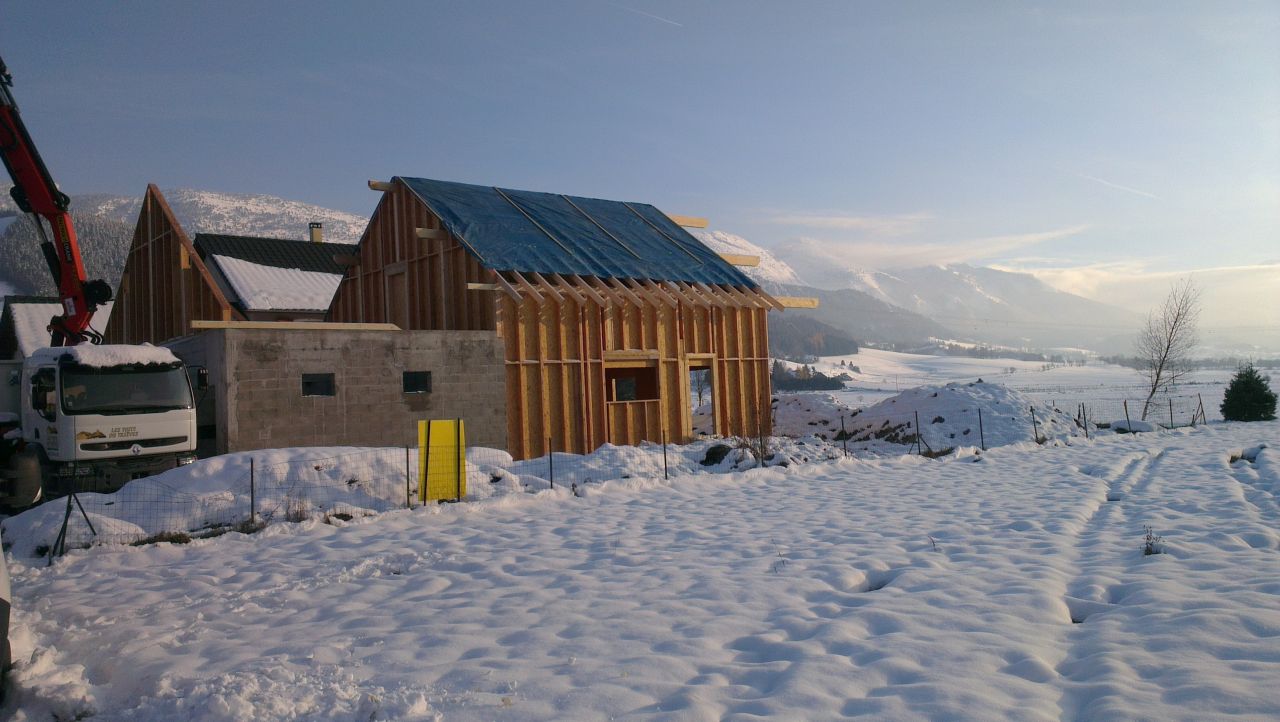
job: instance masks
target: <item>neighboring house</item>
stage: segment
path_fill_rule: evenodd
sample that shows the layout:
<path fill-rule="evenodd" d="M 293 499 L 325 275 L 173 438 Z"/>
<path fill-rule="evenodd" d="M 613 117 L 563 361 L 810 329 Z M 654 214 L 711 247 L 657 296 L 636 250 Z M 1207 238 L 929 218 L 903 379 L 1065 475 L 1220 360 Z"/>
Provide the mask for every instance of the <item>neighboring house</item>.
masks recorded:
<path fill-rule="evenodd" d="M 334 259 L 357 254 L 357 245 L 319 242 L 319 224 L 312 224 L 313 240 L 307 241 L 200 233 L 195 236 L 193 246 L 233 309 L 250 321 L 278 321 L 323 320 L 346 269 Z"/>
<path fill-rule="evenodd" d="M 603 444 L 692 439 L 689 371 L 710 369 L 716 433 L 749 436 L 770 433 L 770 386 L 766 312 L 782 306 L 752 280 L 651 205 L 498 188 L 399 176 L 390 182 L 369 184 L 383 195 L 334 300 L 329 319 L 342 322 L 389 322 L 406 329 L 492 331 L 503 340 L 508 450 L 518 459 L 538 456 L 550 450 L 586 453 Z"/>
<path fill-rule="evenodd" d="M 0 360 L 22 360 L 37 349 L 48 346 L 51 337 L 47 327 L 52 318 L 62 313 L 62 307 L 58 297 L 20 296 L 4 296 L 4 306 L 0 316 Z M 109 302 L 99 307 L 94 316 L 91 327 L 100 331 L 107 326 L 113 304 Z"/>

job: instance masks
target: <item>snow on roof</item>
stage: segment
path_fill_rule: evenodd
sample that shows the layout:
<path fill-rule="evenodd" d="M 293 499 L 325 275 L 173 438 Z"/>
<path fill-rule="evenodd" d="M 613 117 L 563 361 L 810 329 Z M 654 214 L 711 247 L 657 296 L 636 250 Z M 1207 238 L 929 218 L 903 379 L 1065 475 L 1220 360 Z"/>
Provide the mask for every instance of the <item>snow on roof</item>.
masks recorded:
<path fill-rule="evenodd" d="M 31 356 L 38 361 L 56 361 L 68 355 L 78 364 L 94 367 L 106 367 L 130 364 L 170 364 L 180 362 L 168 348 L 153 346 L 149 344 L 133 345 L 103 345 L 81 344 L 76 346 L 55 348 L 49 347 L 37 349 Z"/>
<path fill-rule="evenodd" d="M 341 281 L 342 275 L 263 265 L 228 256 L 212 255 L 212 259 L 247 310 L 264 311 L 326 311 Z"/>
<path fill-rule="evenodd" d="M 50 340 L 50 334 L 47 328 L 51 318 L 62 313 L 62 306 L 58 301 L 44 302 L 19 301 L 10 299 L 5 308 L 13 319 L 14 329 L 18 351 L 23 358 L 30 356 L 38 349 L 48 347 Z M 109 302 L 101 306 L 94 315 L 92 326 L 99 330 L 105 329 L 114 303 Z"/>

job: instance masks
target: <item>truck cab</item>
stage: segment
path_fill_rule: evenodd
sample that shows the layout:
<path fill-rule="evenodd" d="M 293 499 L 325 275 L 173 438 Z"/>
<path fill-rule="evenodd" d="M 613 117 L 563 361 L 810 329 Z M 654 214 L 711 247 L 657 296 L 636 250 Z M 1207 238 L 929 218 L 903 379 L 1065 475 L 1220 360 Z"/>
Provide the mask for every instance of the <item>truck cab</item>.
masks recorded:
<path fill-rule="evenodd" d="M 24 361 L 16 388 L 20 435 L 10 431 L 10 457 L 0 480 L 0 503 L 22 507 L 38 500 L 75 492 L 113 492 L 132 479 L 148 476 L 195 460 L 196 420 L 192 388 L 185 366 L 166 349 L 148 346 L 81 346 L 40 349 Z M 38 483 L 31 477 L 38 467 Z"/>

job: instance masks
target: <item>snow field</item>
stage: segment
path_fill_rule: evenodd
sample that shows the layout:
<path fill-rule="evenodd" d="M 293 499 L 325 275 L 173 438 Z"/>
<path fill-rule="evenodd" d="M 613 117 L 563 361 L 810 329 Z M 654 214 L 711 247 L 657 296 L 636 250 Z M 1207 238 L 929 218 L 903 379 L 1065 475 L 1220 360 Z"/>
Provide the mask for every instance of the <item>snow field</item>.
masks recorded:
<path fill-rule="evenodd" d="M 564 489 L 500 496 L 480 503 L 391 512 L 335 526 L 313 521 L 175 546 L 94 549 L 70 555 L 49 568 L 14 559 L 16 685 L 5 712 L 19 721 L 92 714 L 99 720 L 488 719 L 597 719 L 616 716 L 671 719 L 872 717 L 877 719 L 1272 718 L 1280 714 L 1273 687 L 1280 674 L 1280 508 L 1277 504 L 1279 423 L 1224 425 L 1048 446 L 1027 443 L 939 460 L 906 457 L 753 470 L 729 475 L 626 480 L 589 486 L 578 499 Z M 1165 554 L 1142 555 L 1142 525 L 1164 537 Z"/>
<path fill-rule="evenodd" d="M 923 355 L 864 348 L 854 355 L 821 358 L 813 367 L 825 374 L 847 373 L 853 378 L 845 392 L 838 392 L 841 402 L 854 407 L 876 403 L 913 386 L 972 382 L 978 379 L 1015 389 L 1039 403 L 1046 403 L 1073 413 L 1077 403 L 1084 402 L 1092 408 L 1091 418 L 1106 422 L 1123 419 L 1122 402 L 1127 398 L 1136 421 L 1140 406 L 1136 406 L 1146 395 L 1141 378 L 1133 369 L 1092 361 L 1086 366 L 1057 366 L 1046 369 L 1044 362 Z M 1196 370 L 1174 391 L 1176 423 L 1186 423 L 1194 407 L 1203 399 L 1206 418 L 1220 421 L 1219 407 L 1226 384 L 1233 372 L 1229 369 Z M 1161 395 L 1154 420 L 1165 423 L 1166 398 Z M 839 366 L 843 360 L 850 366 Z"/>

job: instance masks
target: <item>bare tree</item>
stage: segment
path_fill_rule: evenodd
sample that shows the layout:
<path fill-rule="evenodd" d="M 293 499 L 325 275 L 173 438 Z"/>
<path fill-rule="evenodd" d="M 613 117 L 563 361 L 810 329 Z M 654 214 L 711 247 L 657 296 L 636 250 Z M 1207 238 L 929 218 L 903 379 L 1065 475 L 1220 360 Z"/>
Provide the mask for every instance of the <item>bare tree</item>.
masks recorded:
<path fill-rule="evenodd" d="M 1136 340 L 1136 351 L 1140 362 L 1139 371 L 1146 380 L 1148 392 L 1140 418 L 1146 419 L 1155 395 L 1170 388 L 1191 371 L 1190 354 L 1198 342 L 1197 323 L 1200 312 L 1200 292 L 1189 277 L 1174 283 L 1162 306 L 1149 314 L 1145 325 Z"/>
<path fill-rule="evenodd" d="M 694 391 L 697 395 L 697 402 L 699 407 L 703 406 L 705 396 L 709 389 L 709 381 L 710 369 L 691 370 L 691 378 Z"/>

